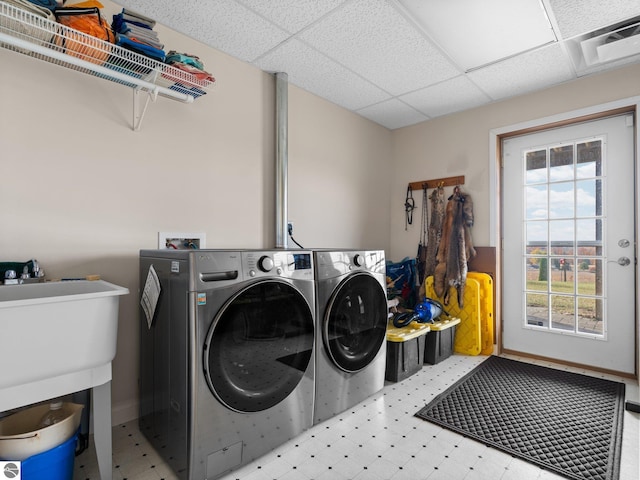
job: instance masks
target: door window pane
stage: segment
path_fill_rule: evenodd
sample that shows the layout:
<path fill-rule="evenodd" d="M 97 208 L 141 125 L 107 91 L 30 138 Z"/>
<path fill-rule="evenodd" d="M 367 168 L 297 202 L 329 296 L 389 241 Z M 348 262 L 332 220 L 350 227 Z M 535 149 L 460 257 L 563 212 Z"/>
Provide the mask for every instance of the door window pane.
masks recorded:
<path fill-rule="evenodd" d="M 527 186 L 525 189 L 526 196 L 525 201 L 525 219 L 544 219 L 548 218 L 548 190 L 547 185 L 537 185 L 535 186 Z"/>
<path fill-rule="evenodd" d="M 573 145 L 568 145 L 551 148 L 549 152 L 550 156 L 550 169 L 549 178 L 550 182 L 566 180 L 572 180 L 574 177 Z"/>
<path fill-rule="evenodd" d="M 547 182 L 547 151 L 544 149 L 535 151 L 527 152 L 525 156 L 526 163 L 525 176 L 525 183 L 527 184 Z"/>
<path fill-rule="evenodd" d="M 579 249 L 585 249 L 580 251 L 580 254 L 585 255 L 591 255 L 595 254 L 594 248 L 600 244 L 601 240 L 601 220 L 594 218 L 589 219 L 579 220 L 576 221 L 577 242 Z"/>
<path fill-rule="evenodd" d="M 526 253 L 533 255 L 546 255 L 548 252 L 548 244 L 547 221 L 542 222 L 538 221 L 536 222 L 528 222 L 525 224 L 526 246 Z"/>
<path fill-rule="evenodd" d="M 575 313 L 574 298 L 576 297 L 565 295 L 551 295 L 551 325 L 552 329 L 557 329 L 565 331 L 575 331 Z"/>
<path fill-rule="evenodd" d="M 576 212 L 576 217 L 581 217 L 598 216 L 602 214 L 602 183 L 601 179 L 589 179 L 589 180 L 576 181 L 576 201 L 577 205 Z"/>
<path fill-rule="evenodd" d="M 577 153 L 577 159 L 576 178 L 588 178 L 602 175 L 602 140 L 589 141 L 591 142 L 580 143 L 576 145 Z"/>
<path fill-rule="evenodd" d="M 572 220 L 549 221 L 549 230 L 551 254 L 566 256 L 574 254 L 574 221 Z"/>
<path fill-rule="evenodd" d="M 561 183 L 549 184 L 549 218 L 573 218 L 575 210 L 574 209 L 574 182 L 563 182 Z"/>
<path fill-rule="evenodd" d="M 588 180 L 576 181 L 576 217 L 590 217 L 600 215 L 602 208 L 602 198 L 601 179 L 592 179 Z"/>
<path fill-rule="evenodd" d="M 574 272 L 573 257 L 564 258 L 566 257 L 551 257 L 552 268 L 550 274 L 551 278 L 550 283 L 552 292 L 568 294 L 574 294 Z"/>
<path fill-rule="evenodd" d="M 527 258 L 525 267 L 527 276 L 526 289 L 533 291 L 539 291 L 548 292 L 548 261 L 547 257 L 530 257 Z"/>
<path fill-rule="evenodd" d="M 548 306 L 548 299 L 547 295 L 533 294 L 526 294 L 526 321 L 527 325 L 532 326 L 544 327 L 548 326 L 549 311 Z"/>
<path fill-rule="evenodd" d="M 577 283 L 578 294 L 583 295 L 602 295 L 603 291 L 602 281 L 603 279 L 602 260 L 593 258 L 578 258 Z"/>
<path fill-rule="evenodd" d="M 601 335 L 604 335 L 603 318 L 603 300 L 599 298 L 590 298 L 578 297 L 578 333 Z"/>

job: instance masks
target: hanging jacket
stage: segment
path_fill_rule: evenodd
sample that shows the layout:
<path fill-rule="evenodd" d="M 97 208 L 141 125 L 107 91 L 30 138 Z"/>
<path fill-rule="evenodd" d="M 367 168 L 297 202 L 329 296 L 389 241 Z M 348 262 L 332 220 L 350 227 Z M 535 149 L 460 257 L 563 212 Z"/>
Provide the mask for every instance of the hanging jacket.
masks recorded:
<path fill-rule="evenodd" d="M 445 212 L 444 191 L 443 187 L 438 187 L 430 194 L 431 210 L 431 216 L 428 231 L 425 265 L 425 278 L 434 274 L 437 263 L 437 252 L 441 239 Z"/>
<path fill-rule="evenodd" d="M 474 220 L 473 211 L 473 204 L 470 196 L 461 192 L 459 187 L 455 187 L 453 195 L 449 198 L 446 209 L 441 241 L 438 249 L 437 262 L 434 274 L 434 290 L 437 296 L 443 298 L 445 306 L 449 304 L 451 291 L 450 287 L 456 288 L 459 306 L 462 310 L 464 304 L 464 294 L 468 269 L 467 262 L 476 255 L 472 241 L 470 229 L 473 225 Z"/>

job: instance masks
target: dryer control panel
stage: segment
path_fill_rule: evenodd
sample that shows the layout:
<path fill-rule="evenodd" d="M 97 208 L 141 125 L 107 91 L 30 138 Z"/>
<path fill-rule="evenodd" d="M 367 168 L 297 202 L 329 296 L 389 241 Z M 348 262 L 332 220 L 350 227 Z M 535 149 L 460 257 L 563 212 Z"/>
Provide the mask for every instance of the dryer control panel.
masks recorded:
<path fill-rule="evenodd" d="M 344 254 L 349 271 L 358 270 L 365 270 L 374 273 L 380 273 L 385 271 L 385 260 L 383 251 L 346 251 Z"/>
<path fill-rule="evenodd" d="M 372 273 L 379 273 L 384 274 L 386 269 L 385 264 L 385 255 L 383 250 L 351 250 L 337 251 L 319 250 L 315 252 L 315 263 L 317 278 L 320 279 L 333 278 L 356 271 L 366 271 Z"/>
<path fill-rule="evenodd" d="M 242 255 L 243 270 L 246 278 L 254 278 L 279 276 L 287 278 L 305 279 L 313 279 L 313 269 L 312 256 L 311 252 L 303 251 L 244 251 Z"/>

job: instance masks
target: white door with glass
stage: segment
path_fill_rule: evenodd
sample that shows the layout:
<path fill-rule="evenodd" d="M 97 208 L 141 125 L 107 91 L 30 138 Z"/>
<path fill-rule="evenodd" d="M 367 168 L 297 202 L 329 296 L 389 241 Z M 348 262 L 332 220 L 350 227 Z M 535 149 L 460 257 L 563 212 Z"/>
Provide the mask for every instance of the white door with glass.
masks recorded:
<path fill-rule="evenodd" d="M 630 374 L 635 373 L 635 260 L 634 131 L 632 114 L 625 114 L 506 139 L 502 141 L 503 162 L 502 183 L 503 191 L 503 349 L 518 352 Z"/>

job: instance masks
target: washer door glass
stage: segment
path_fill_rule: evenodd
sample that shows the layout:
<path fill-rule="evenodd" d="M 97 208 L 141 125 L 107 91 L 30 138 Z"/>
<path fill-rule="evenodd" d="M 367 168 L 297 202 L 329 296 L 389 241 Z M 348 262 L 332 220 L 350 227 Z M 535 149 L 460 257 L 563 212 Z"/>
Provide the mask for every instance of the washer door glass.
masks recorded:
<path fill-rule="evenodd" d="M 347 372 L 356 372 L 366 367 L 376 356 L 386 338 L 387 316 L 388 309 L 385 291 L 374 277 L 368 274 L 354 274 L 340 284 L 336 289 L 331 299 L 325 316 L 323 330 L 323 338 L 325 347 L 333 361 L 338 367 Z"/>
<path fill-rule="evenodd" d="M 204 352 L 204 367 L 206 380 L 211 390 L 222 403 L 233 410 L 241 412 L 255 412 L 265 410 L 279 403 L 294 390 L 304 375 L 311 360 L 314 337 L 313 313 L 302 294 L 288 283 L 278 280 L 270 280 L 254 284 L 236 294 L 221 310 L 214 320 L 207 336 Z"/>

